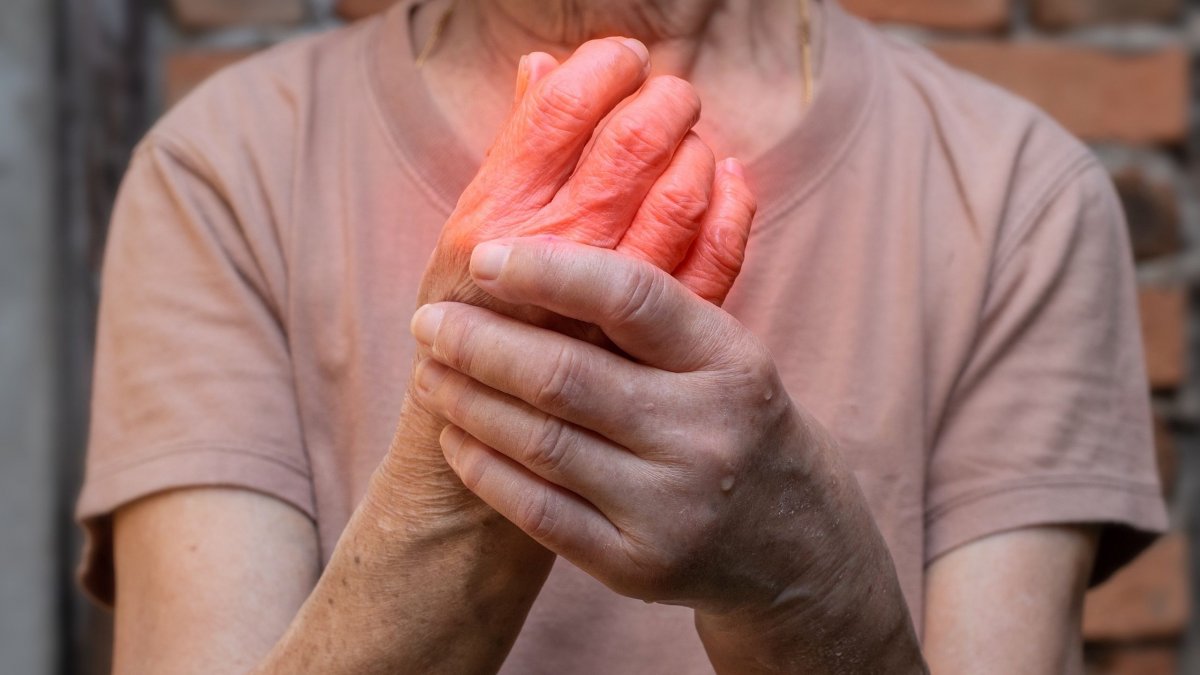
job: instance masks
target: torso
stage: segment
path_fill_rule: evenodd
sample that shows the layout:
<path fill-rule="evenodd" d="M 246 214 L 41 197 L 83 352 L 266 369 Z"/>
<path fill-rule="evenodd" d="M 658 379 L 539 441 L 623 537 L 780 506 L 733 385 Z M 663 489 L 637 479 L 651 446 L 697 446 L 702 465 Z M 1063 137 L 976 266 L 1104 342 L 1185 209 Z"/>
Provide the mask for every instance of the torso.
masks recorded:
<path fill-rule="evenodd" d="M 919 627 L 926 557 L 927 465 L 934 436 L 975 331 L 992 257 L 1011 199 L 1036 199 L 1041 186 L 1081 157 L 1083 151 L 1034 113 L 979 85 L 963 81 L 919 52 L 889 45 L 868 29 L 831 7 L 829 49 L 819 97 L 805 120 L 748 166 L 762 199 L 744 270 L 725 306 L 770 346 L 791 396 L 833 432 L 862 487 L 893 555 L 907 601 Z M 474 169 L 474 154 L 432 99 L 411 63 L 410 44 L 379 44 L 379 35 L 407 29 L 404 14 L 395 10 L 384 18 L 294 49 L 309 52 L 259 62 L 285 82 L 316 82 L 318 91 L 304 90 L 289 115 L 262 124 L 289 125 L 295 146 L 284 150 L 258 135 L 245 140 L 250 153 L 298 158 L 265 179 L 269 213 L 290 215 L 280 226 L 288 269 L 285 323 L 323 553 L 327 558 L 392 437 L 414 350 L 408 327 L 419 281 L 442 224 Z M 616 596 L 569 564 L 558 562 L 503 672 L 534 673 L 614 672 L 711 673 L 687 609 L 646 604 Z M 980 108 L 1011 121 L 1003 130 L 957 110 L 960 86 L 989 100 Z M 1020 182 L 973 178 L 974 165 L 1011 166 L 1034 151 Z M 952 153 L 942 144 L 934 114 L 954 118 L 960 150 Z"/>

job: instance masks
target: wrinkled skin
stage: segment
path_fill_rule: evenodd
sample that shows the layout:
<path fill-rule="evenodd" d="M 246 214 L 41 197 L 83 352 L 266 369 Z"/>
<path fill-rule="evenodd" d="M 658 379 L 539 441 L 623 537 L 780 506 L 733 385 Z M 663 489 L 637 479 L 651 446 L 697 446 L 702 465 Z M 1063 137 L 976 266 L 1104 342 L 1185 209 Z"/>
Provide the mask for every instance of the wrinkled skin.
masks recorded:
<path fill-rule="evenodd" d="M 595 326 L 535 307 L 503 302 L 481 290 L 468 273 L 469 257 L 476 244 L 503 237 L 544 235 L 617 251 L 671 273 L 696 296 L 720 304 L 739 271 L 756 203 L 734 159 L 717 164 L 709 147 L 690 129 L 699 119 L 699 99 L 689 83 L 675 77 L 646 78 L 649 71 L 646 49 L 638 42 L 612 38 L 587 42 L 559 66 L 549 54 L 531 53 L 521 64 L 512 112 L 481 167 L 444 227 L 421 284 L 419 304 L 456 300 L 611 347 Z M 401 499 L 417 502 L 401 509 L 411 517 L 430 518 L 477 503 L 445 465 L 436 441 L 447 421 L 423 406 L 410 390 L 393 447 L 383 470 L 396 482 Z"/>
<path fill-rule="evenodd" d="M 769 632 L 793 636 L 787 653 L 772 655 L 775 664 L 833 663 L 851 673 L 881 652 L 896 656 L 894 672 L 921 672 L 920 657 L 889 555 L 853 479 L 821 426 L 788 398 L 767 348 L 733 317 L 699 298 L 663 271 L 624 255 L 563 241 L 516 239 L 479 246 L 472 261 L 476 282 L 488 293 L 515 305 L 532 305 L 599 326 L 631 360 L 594 345 L 460 302 L 422 307 L 413 320 L 413 334 L 430 355 L 416 370 L 417 395 L 431 409 L 451 422 L 440 438 L 445 457 L 467 487 L 536 540 L 621 594 L 649 601 L 686 605 L 697 610 L 697 625 L 716 662 L 728 657 L 727 639 L 744 649 Z M 880 632 L 841 631 L 840 617 L 855 616 L 868 606 Z M 853 589 L 841 588 L 840 579 L 856 579 Z M 836 660 L 826 659 L 821 650 L 838 650 Z M 746 672 L 736 661 L 724 672 Z"/>
<path fill-rule="evenodd" d="M 711 150 L 691 130 L 699 118 L 700 101 L 689 83 L 674 77 L 647 78 L 644 47 L 613 38 L 585 43 L 564 65 L 556 66 L 551 56 L 539 52 L 526 57 L 518 77 L 516 100 L 508 122 L 489 151 L 484 166 L 466 190 L 444 228 L 418 296 L 422 303 L 453 298 L 481 305 L 500 306 L 473 286 L 466 272 L 466 262 L 475 244 L 501 237 L 551 235 L 594 246 L 615 249 L 669 271 L 700 296 L 720 303 L 737 273 L 754 208 L 754 198 L 739 176 L 729 171 L 717 172 Z"/>

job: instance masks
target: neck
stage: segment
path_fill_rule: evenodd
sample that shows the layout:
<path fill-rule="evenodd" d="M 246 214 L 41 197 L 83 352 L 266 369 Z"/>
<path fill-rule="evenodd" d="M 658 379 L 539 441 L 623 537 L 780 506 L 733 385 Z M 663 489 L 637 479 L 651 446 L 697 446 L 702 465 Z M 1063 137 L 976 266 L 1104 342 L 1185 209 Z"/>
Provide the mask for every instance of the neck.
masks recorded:
<path fill-rule="evenodd" d="M 489 14 L 491 18 L 505 21 L 520 32 L 546 45 L 557 45 L 565 51 L 589 39 L 620 35 L 637 38 L 649 45 L 666 40 L 691 39 L 701 34 L 713 14 L 724 4 L 726 0 L 622 0 L 581 2 L 577 0 L 501 0 L 494 2 L 466 2 Z"/>
<path fill-rule="evenodd" d="M 803 61 L 800 46 L 801 0 L 432 0 L 419 16 L 413 33 L 417 45 L 426 45 L 442 15 L 453 9 L 425 64 L 426 77 L 449 111 L 471 109 L 479 130 L 462 129 L 469 143 L 481 150 L 510 104 L 512 82 L 520 56 L 533 51 L 549 52 L 561 61 L 587 39 L 619 35 L 637 38 L 649 47 L 655 75 L 670 74 L 689 80 L 699 91 L 706 110 L 698 129 L 718 152 L 751 159 L 762 145 L 777 139 L 770 130 L 797 120 L 780 120 L 773 124 L 746 119 L 746 101 L 760 102 L 756 109 L 769 110 L 773 104 L 798 111 L 803 110 Z M 464 107 L 448 90 L 456 80 L 473 103 Z M 819 26 L 820 2 L 809 0 L 814 28 Z M 757 129 L 755 137 L 739 135 L 737 128 Z"/>

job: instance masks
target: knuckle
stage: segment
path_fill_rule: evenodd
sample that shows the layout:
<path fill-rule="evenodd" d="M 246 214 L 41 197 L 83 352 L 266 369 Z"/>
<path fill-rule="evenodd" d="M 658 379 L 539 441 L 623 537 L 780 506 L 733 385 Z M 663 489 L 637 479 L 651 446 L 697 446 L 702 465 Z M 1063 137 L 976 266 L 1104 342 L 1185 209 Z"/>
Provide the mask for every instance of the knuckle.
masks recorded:
<path fill-rule="evenodd" d="M 728 383 L 736 399 L 751 410 L 761 411 L 787 400 L 776 366 L 765 346 L 755 340 L 747 345 L 731 350 L 729 354 L 730 361 L 727 365 Z"/>
<path fill-rule="evenodd" d="M 566 80 L 560 79 L 551 79 L 536 90 L 529 115 L 535 134 L 548 134 L 556 138 L 560 136 L 573 136 L 590 125 L 593 117 L 594 105 L 579 87 Z"/>
<path fill-rule="evenodd" d="M 453 368 L 462 372 L 470 372 L 474 357 L 474 349 L 475 345 L 472 339 L 473 331 L 470 326 L 471 321 L 469 317 L 456 317 L 455 320 L 443 320 L 433 343 L 433 353 L 443 359 Z"/>
<path fill-rule="evenodd" d="M 537 491 L 530 494 L 521 502 L 517 512 L 518 523 L 520 528 L 536 540 L 543 541 L 551 540 L 557 530 L 559 520 L 555 503 L 545 491 Z"/>
<path fill-rule="evenodd" d="M 680 77 L 669 75 L 664 75 L 653 78 L 648 85 L 649 90 L 657 95 L 667 98 L 675 109 L 687 111 L 693 119 L 698 119 L 701 108 L 701 100 L 693 85 Z"/>
<path fill-rule="evenodd" d="M 722 245 L 712 242 L 703 242 L 696 248 L 696 257 L 702 264 L 699 269 L 700 273 L 713 282 L 722 285 L 730 283 L 736 278 L 741 269 L 743 261 L 739 249 L 731 245 Z"/>
<path fill-rule="evenodd" d="M 457 472 L 464 486 L 471 491 L 477 491 L 483 486 L 488 469 L 487 462 L 474 453 L 463 453 L 460 448 Z M 466 445 L 467 441 L 465 439 L 461 442 Z"/>
<path fill-rule="evenodd" d="M 461 425 L 471 421 L 473 413 L 477 409 L 478 393 L 474 387 L 466 385 L 462 376 L 448 375 L 446 384 L 443 384 L 443 392 L 442 397 L 447 400 L 446 407 L 451 421 Z M 454 383 L 448 382 L 453 379 Z"/>
<path fill-rule="evenodd" d="M 654 199 L 646 203 L 653 219 L 664 224 L 685 223 L 695 223 L 701 221 L 709 206 L 709 196 L 706 187 L 694 181 L 674 180 L 661 187 Z"/>
<path fill-rule="evenodd" d="M 546 416 L 543 421 L 531 434 L 525 450 L 526 463 L 529 468 L 540 475 L 554 475 L 560 473 L 570 460 L 568 439 L 564 424 L 552 417 Z"/>
<path fill-rule="evenodd" d="M 735 383 L 742 389 L 751 389 L 759 387 L 774 378 L 774 364 L 765 347 L 756 341 L 748 340 L 745 344 L 730 350 L 733 361 L 729 369 Z"/>
<path fill-rule="evenodd" d="M 668 138 L 662 125 L 635 115 L 626 115 L 614 120 L 610 124 L 612 142 L 608 154 L 617 167 L 629 164 L 657 164 L 673 150 L 673 139 Z"/>
<path fill-rule="evenodd" d="M 548 373 L 538 385 L 531 403 L 540 410 L 553 414 L 572 409 L 577 405 L 585 369 L 584 359 L 576 350 L 569 347 L 563 347 L 552 361 Z"/>
<path fill-rule="evenodd" d="M 611 321 L 617 325 L 625 325 L 639 323 L 642 319 L 654 314 L 664 292 L 664 282 L 662 275 L 653 273 L 638 266 L 633 274 L 626 275 L 620 293 L 615 294 L 615 304 L 608 313 Z"/>
<path fill-rule="evenodd" d="M 742 184 L 726 186 L 725 195 L 732 205 L 729 220 L 740 224 L 747 223 L 752 220 L 757 210 L 757 200 L 754 194 Z"/>

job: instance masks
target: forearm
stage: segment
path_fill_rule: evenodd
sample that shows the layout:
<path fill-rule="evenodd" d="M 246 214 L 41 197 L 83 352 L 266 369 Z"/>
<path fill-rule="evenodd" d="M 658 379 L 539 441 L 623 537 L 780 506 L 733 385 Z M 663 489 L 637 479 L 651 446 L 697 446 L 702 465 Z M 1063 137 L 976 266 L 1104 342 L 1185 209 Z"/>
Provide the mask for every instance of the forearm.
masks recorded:
<path fill-rule="evenodd" d="M 1002 532 L 966 543 L 935 559 L 926 570 L 924 631 L 926 657 L 937 672 L 1014 673 L 1079 675 L 1083 673 L 1081 628 L 1083 600 L 1094 563 L 1098 534 L 1096 526 L 1061 525 L 1024 528 Z"/>
<path fill-rule="evenodd" d="M 796 513 L 792 525 L 817 535 L 807 539 L 820 545 L 798 553 L 792 582 L 781 587 L 770 604 L 757 603 L 730 613 L 696 612 L 697 628 L 718 673 L 798 672 L 827 673 L 928 673 L 891 557 L 852 475 L 840 465 L 835 449 L 815 453 L 814 465 L 807 467 L 813 487 L 803 500 L 813 507 Z"/>
<path fill-rule="evenodd" d="M 468 493 L 429 491 L 427 485 L 445 480 L 441 451 L 425 447 L 430 442 L 399 441 L 373 476 L 364 499 L 352 517 L 318 583 L 282 640 L 255 672 L 267 673 L 494 672 L 500 667 L 550 569 L 554 556 Z M 429 438 L 429 429 L 416 430 L 402 422 L 396 439 Z"/>

